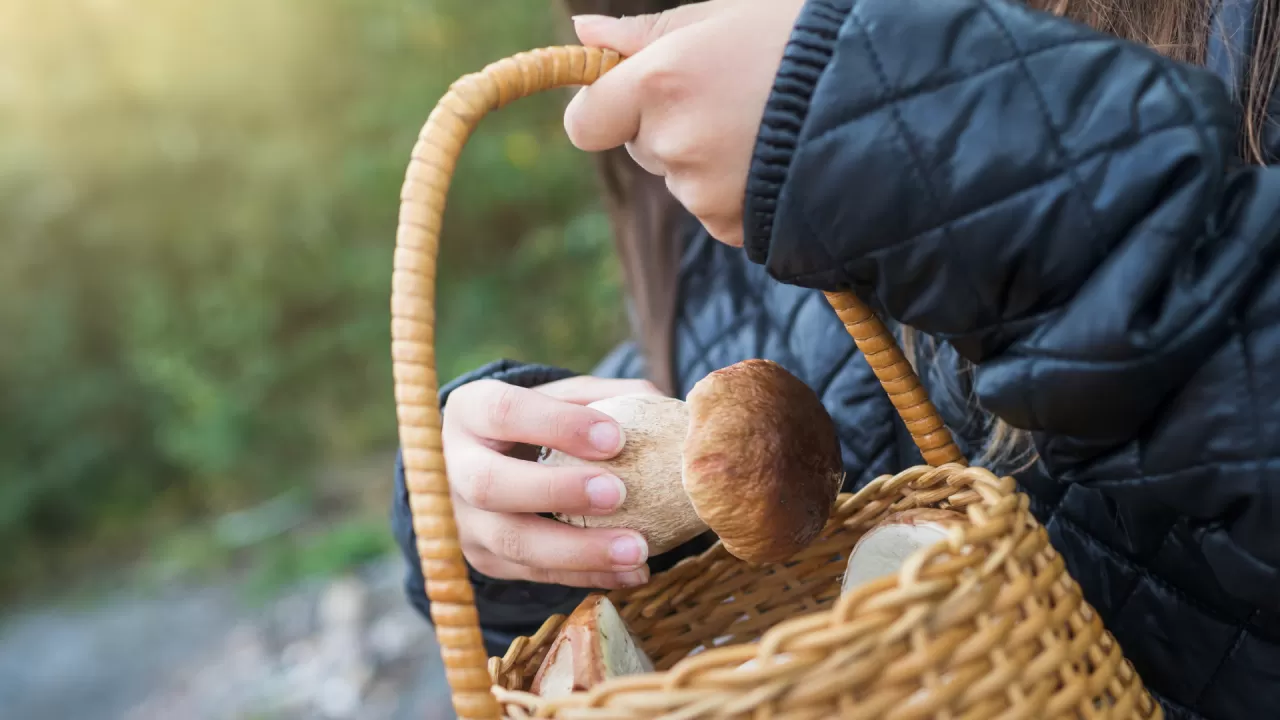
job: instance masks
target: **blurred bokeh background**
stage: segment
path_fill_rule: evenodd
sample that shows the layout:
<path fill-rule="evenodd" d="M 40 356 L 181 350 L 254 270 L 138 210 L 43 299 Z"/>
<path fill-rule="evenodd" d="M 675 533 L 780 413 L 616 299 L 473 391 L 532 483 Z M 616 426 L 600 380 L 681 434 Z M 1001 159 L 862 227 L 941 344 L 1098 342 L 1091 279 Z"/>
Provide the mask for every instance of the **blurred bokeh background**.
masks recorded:
<path fill-rule="evenodd" d="M 428 628 L 407 614 L 387 519 L 396 438 L 389 355 L 389 285 L 399 187 L 416 132 L 451 80 L 513 52 L 566 40 L 564 14 L 553 0 L 0 0 L 0 583 L 0 714 L 17 718 L 366 718 L 447 717 Z M 617 270 L 588 158 L 566 143 L 561 124 L 564 93 L 525 100 L 487 118 L 464 152 L 446 213 L 438 342 L 441 379 L 502 356 L 586 369 L 625 333 Z"/>

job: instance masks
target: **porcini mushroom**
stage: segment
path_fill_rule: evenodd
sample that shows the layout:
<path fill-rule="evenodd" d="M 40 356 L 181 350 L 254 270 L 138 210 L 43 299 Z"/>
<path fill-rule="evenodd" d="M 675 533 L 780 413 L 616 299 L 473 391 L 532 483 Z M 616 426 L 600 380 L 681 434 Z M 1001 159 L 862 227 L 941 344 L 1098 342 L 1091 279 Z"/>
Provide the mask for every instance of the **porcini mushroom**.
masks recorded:
<path fill-rule="evenodd" d="M 602 593 L 589 594 L 564 622 L 533 679 L 530 689 L 535 694 L 550 698 L 559 697 L 588 690 L 609 678 L 654 671 L 654 664 L 641 648 L 612 603 Z"/>
<path fill-rule="evenodd" d="M 967 521 L 967 516 L 954 510 L 927 508 L 915 508 L 892 514 L 870 529 L 859 539 L 850 555 L 842 583 L 842 594 L 871 581 L 897 573 L 910 555 L 919 550 L 945 540 L 953 526 Z"/>
<path fill-rule="evenodd" d="M 754 564 L 784 560 L 816 539 L 829 518 L 844 477 L 842 456 L 834 423 L 814 390 L 773 361 L 752 359 L 712 372 L 695 384 L 685 400 L 638 395 L 609 398 L 589 405 L 615 418 L 624 430 L 625 444 L 621 452 L 610 461 L 588 462 L 554 450 L 544 450 L 540 461 L 552 465 L 595 465 L 619 477 L 626 487 L 625 501 L 613 514 L 601 516 L 556 516 L 558 520 L 582 527 L 611 527 L 635 529 L 647 539 L 650 555 L 658 555 L 710 529 L 734 556 Z"/>

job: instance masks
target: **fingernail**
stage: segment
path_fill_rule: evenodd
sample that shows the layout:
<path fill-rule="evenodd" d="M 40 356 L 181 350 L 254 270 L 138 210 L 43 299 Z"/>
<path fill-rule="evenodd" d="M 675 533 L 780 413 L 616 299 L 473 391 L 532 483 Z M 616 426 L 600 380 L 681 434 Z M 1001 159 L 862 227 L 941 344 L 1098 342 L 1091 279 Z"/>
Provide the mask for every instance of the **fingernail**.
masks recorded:
<path fill-rule="evenodd" d="M 647 567 L 633 571 L 620 573 L 616 576 L 619 583 L 624 587 L 633 587 L 643 585 L 648 582 L 650 575 L 649 571 Z"/>
<path fill-rule="evenodd" d="M 584 14 L 580 15 L 576 15 L 571 18 L 575 24 L 580 24 L 598 22 L 611 19 L 613 19 L 606 16 L 595 14 Z"/>
<path fill-rule="evenodd" d="M 614 424 L 606 422 L 600 422 L 592 425 L 589 431 L 588 438 L 591 445 L 601 453 L 615 453 L 621 449 L 623 442 L 621 429 Z"/>
<path fill-rule="evenodd" d="M 644 562 L 647 554 L 647 548 L 642 540 L 630 535 L 623 535 L 615 538 L 610 545 L 610 558 L 615 565 L 622 566 L 635 566 Z"/>
<path fill-rule="evenodd" d="M 620 506 L 626 497 L 626 486 L 617 478 L 610 475 L 601 475 L 588 480 L 586 486 L 586 492 L 592 507 L 598 510 L 610 511 Z"/>

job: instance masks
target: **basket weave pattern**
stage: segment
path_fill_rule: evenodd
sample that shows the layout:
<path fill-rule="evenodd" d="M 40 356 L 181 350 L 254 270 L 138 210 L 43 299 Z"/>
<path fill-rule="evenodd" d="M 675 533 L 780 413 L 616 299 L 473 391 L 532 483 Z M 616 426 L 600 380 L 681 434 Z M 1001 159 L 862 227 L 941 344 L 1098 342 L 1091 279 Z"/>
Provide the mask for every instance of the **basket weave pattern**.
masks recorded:
<path fill-rule="evenodd" d="M 461 720 L 540 717 L 629 720 L 641 718 L 702 719 L 936 718 L 986 720 L 993 718 L 1159 718 L 1163 715 L 1087 602 L 1011 480 L 965 465 L 963 457 L 892 336 L 874 314 L 851 293 L 829 293 L 828 299 L 877 375 L 928 464 L 877 479 L 856 494 L 843 494 L 821 538 L 786 563 L 758 567 L 737 560 L 719 545 L 652 578 L 648 585 L 610 596 L 654 663 L 658 672 L 614 679 L 585 692 L 552 701 L 525 692 L 564 617 L 552 616 L 532 638 L 517 638 L 503 658 L 486 658 L 445 474 L 434 350 L 436 257 L 448 185 L 465 141 L 485 114 L 514 100 L 552 88 L 592 83 L 620 61 L 615 52 L 561 46 L 519 54 L 458 80 L 437 104 L 414 147 L 402 192 L 393 275 L 392 348 L 400 437 L 418 550 L 456 712 Z M 849 553 L 863 532 L 891 513 L 918 507 L 954 508 L 970 521 L 953 529 L 947 540 L 912 555 L 897 575 L 868 583 L 841 596 L 840 586 Z"/>
<path fill-rule="evenodd" d="M 504 658 L 490 663 L 508 717 L 631 718 L 841 718 L 904 720 L 911 718 L 1152 718 L 1160 713 L 1066 570 L 1010 478 L 998 478 L 985 470 L 948 465 L 938 468 L 920 467 L 877 479 L 856 494 L 843 494 L 822 538 L 783 566 L 755 567 L 742 563 L 718 546 L 658 576 L 648 586 L 610 596 L 662 673 L 615 679 L 584 693 L 553 703 L 524 692 L 562 618 L 552 618 L 534 638 L 515 642 Z M 955 528 L 948 540 L 913 556 L 896 576 L 875 581 L 840 596 L 840 579 L 853 544 L 866 530 L 892 512 L 918 507 L 941 507 L 965 511 L 972 525 Z"/>

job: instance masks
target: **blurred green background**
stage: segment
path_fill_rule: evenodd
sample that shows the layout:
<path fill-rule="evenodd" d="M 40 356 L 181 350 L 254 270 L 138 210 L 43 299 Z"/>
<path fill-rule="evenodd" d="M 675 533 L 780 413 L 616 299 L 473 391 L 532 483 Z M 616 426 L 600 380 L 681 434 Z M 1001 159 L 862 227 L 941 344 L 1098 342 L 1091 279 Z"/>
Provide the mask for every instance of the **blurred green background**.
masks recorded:
<path fill-rule="evenodd" d="M 396 438 L 389 355 L 389 284 L 400 183 L 418 129 L 451 80 L 513 52 L 566 40 L 560 7 L 549 0 L 17 0 L 0 4 L 0 540 L 0 600 L 66 587 L 74 578 L 117 575 L 117 568 L 143 558 L 163 576 L 233 564 L 246 547 L 276 576 L 307 572 L 389 549 L 387 511 Z M 501 355 L 586 369 L 626 332 L 619 301 L 620 278 L 594 188 L 590 159 L 566 143 L 561 123 L 564 92 L 519 102 L 486 119 L 464 153 L 446 213 L 438 344 L 442 380 Z"/>

